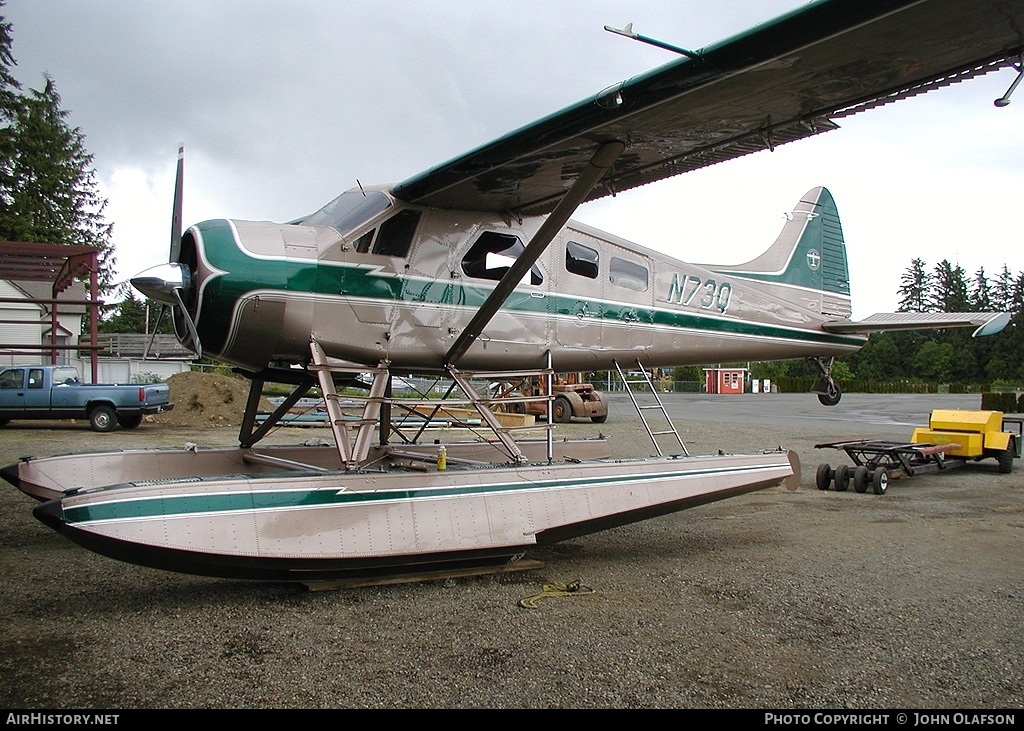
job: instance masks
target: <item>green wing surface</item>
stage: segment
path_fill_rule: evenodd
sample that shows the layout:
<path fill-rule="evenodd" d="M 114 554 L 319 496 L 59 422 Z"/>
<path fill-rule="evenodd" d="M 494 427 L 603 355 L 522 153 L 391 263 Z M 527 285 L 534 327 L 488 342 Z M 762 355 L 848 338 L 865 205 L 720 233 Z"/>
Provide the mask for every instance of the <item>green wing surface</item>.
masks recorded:
<path fill-rule="evenodd" d="M 1018 63 L 1024 44 L 1024 1 L 1005 0 L 819 0 L 740 34 L 617 85 L 395 186 L 394 195 L 414 205 L 528 215 L 549 213 L 602 143 L 615 140 L 626 143 L 626 150 L 586 200 L 592 200 L 837 128 L 836 119 Z"/>

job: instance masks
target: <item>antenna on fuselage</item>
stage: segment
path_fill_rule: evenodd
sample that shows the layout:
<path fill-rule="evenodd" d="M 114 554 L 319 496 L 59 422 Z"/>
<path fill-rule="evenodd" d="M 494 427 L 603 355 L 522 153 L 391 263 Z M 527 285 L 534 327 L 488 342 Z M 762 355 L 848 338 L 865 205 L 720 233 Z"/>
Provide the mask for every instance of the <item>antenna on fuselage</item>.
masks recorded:
<path fill-rule="evenodd" d="M 682 48 L 662 41 L 638 34 L 633 31 L 633 23 L 628 23 L 624 28 L 618 29 L 607 25 L 603 26 L 606 31 L 616 34 L 641 42 L 680 54 L 695 60 L 700 58 L 699 53 Z"/>

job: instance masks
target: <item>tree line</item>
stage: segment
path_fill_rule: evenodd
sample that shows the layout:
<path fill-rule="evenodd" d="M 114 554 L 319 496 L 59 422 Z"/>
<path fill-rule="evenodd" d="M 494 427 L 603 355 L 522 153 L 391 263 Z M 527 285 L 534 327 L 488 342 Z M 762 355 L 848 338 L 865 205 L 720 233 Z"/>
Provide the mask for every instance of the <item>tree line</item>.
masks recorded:
<path fill-rule="evenodd" d="M 84 133 L 68 124 L 69 112 L 63 109 L 53 78 L 44 74 L 42 88 L 24 90 L 11 71 L 15 66 L 11 24 L 0 14 L 0 241 L 86 245 L 99 247 L 99 286 L 103 297 L 114 290 L 114 252 L 111 240 L 112 224 L 105 220 L 106 201 L 100 194 L 91 155 L 86 151 Z M 0 0 L 0 11 L 5 4 Z"/>
<path fill-rule="evenodd" d="M 915 257 L 901 276 L 898 310 L 904 312 L 1006 312 L 1011 314 L 1010 324 L 1000 333 L 993 336 L 974 338 L 970 328 L 886 332 L 873 334 L 862 351 L 842 358 L 852 377 L 867 380 L 917 379 L 942 383 L 1024 383 L 1024 272 L 1015 273 L 1005 265 L 992 277 L 982 266 L 971 276 L 958 264 L 944 259 L 930 268 L 924 260 Z"/>

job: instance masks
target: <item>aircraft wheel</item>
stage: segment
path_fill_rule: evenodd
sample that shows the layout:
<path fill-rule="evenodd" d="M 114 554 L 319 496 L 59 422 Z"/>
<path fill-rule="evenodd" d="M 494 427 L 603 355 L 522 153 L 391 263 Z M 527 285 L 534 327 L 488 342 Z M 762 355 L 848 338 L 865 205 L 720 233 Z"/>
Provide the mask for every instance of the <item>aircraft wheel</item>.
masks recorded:
<path fill-rule="evenodd" d="M 847 491 L 850 479 L 850 471 L 847 465 L 843 464 L 837 467 L 835 471 L 834 482 L 836 491 L 843 492 Z"/>
<path fill-rule="evenodd" d="M 868 467 L 861 465 L 855 468 L 853 479 L 854 488 L 857 493 L 862 493 L 866 492 L 870 480 Z"/>
<path fill-rule="evenodd" d="M 831 382 L 828 385 L 828 389 L 827 393 L 822 393 L 818 394 L 818 399 L 821 404 L 825 406 L 834 406 L 838 404 L 841 399 L 842 394 L 838 384 Z"/>
<path fill-rule="evenodd" d="M 874 473 L 872 477 L 873 490 L 876 495 L 883 495 L 886 493 L 889 481 L 889 476 L 887 470 L 884 468 L 878 468 Z"/>
<path fill-rule="evenodd" d="M 563 396 L 558 396 L 554 401 L 552 408 L 552 420 L 556 423 L 566 424 L 570 422 L 572 417 L 572 406 L 569 400 Z"/>
<path fill-rule="evenodd" d="M 117 424 L 117 418 L 115 410 L 112 407 L 104 405 L 98 405 L 90 412 L 89 417 L 91 427 L 94 431 L 101 432 L 108 432 L 114 429 Z"/>
<path fill-rule="evenodd" d="M 823 463 L 818 466 L 816 474 L 816 485 L 819 490 L 827 490 L 832 478 L 832 471 L 828 463 Z"/>

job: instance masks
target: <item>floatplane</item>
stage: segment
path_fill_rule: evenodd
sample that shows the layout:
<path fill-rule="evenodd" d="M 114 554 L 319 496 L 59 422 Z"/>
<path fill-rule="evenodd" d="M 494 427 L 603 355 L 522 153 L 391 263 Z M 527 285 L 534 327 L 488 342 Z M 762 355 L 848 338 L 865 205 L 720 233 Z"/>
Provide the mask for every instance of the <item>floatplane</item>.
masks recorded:
<path fill-rule="evenodd" d="M 815 187 L 799 199 L 775 243 L 742 265 L 697 265 L 680 261 L 571 220 L 576 208 L 588 201 L 835 129 L 838 118 L 1010 66 L 1020 71 L 1024 6 L 1017 0 L 821 0 L 699 51 L 678 50 L 681 57 L 396 185 L 350 189 L 314 213 L 289 223 L 212 219 L 181 230 L 182 157 L 179 153 L 169 262 L 134 277 L 134 286 L 169 309 L 178 339 L 197 353 L 228 363 L 252 382 L 237 448 L 127 451 L 27 459 L 3 470 L 6 478 L 40 500 L 35 516 L 85 548 L 135 564 L 216 577 L 310 582 L 510 566 L 530 548 L 786 483 L 799 484 L 799 461 L 782 447 L 749 454 L 690 455 L 681 439 L 665 453 L 649 427 L 656 454 L 638 459 L 611 459 L 605 439 L 553 440 L 550 416 L 544 438 L 519 439 L 502 419 L 491 384 L 528 376 L 551 380 L 556 373 L 808 357 L 822 368 L 817 397 L 827 406 L 841 399 L 830 369 L 833 358 L 859 350 L 875 330 L 972 326 L 977 336 L 998 332 L 1009 320 L 1005 313 L 888 313 L 853 322 L 845 245 L 836 205 L 826 188 Z M 494 437 L 439 445 L 393 429 L 392 411 L 411 408 L 430 415 L 451 398 L 422 398 L 412 407 L 390 389 L 394 376 L 434 375 L 490 428 Z M 334 445 L 260 448 L 259 442 L 311 388 L 326 401 Z M 260 394 L 269 382 L 292 385 L 291 395 L 261 424 L 256 420 Z M 356 414 L 342 408 L 360 383 Z M 609 30 L 644 41 L 629 28 Z"/>

